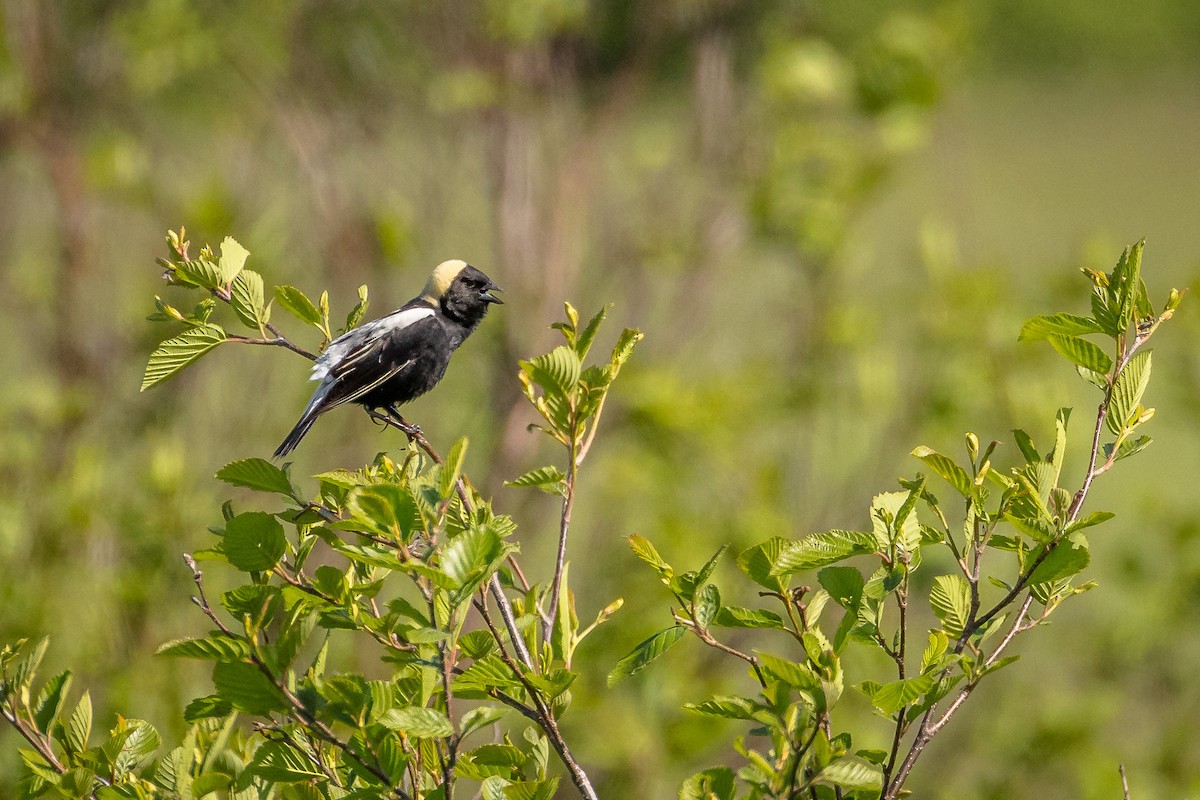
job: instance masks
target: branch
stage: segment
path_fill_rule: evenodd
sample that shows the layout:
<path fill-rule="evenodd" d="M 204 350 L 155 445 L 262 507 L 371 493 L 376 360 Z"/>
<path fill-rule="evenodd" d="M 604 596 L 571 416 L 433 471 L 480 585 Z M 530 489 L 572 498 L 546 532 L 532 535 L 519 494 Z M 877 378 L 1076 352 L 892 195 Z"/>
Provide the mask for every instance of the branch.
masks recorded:
<path fill-rule="evenodd" d="M 547 614 L 543 619 L 543 640 L 549 642 L 560 602 L 562 575 L 565 563 L 567 541 L 572 512 L 575 485 L 577 476 L 577 425 L 573 418 L 570 433 L 570 439 L 567 446 L 568 454 L 567 474 L 565 479 L 566 487 L 561 509 L 558 544 L 553 581 L 551 587 L 550 603 Z"/>

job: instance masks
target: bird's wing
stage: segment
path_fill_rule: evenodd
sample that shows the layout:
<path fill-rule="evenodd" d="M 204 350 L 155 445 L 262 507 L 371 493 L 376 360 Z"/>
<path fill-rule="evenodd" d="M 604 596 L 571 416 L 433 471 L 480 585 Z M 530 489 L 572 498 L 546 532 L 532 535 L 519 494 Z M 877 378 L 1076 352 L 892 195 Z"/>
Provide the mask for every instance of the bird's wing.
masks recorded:
<path fill-rule="evenodd" d="M 350 339 L 342 336 L 326 349 L 326 354 L 337 345 L 339 349 L 324 367 L 324 376 L 313 399 L 322 413 L 342 404 L 356 401 L 398 375 L 415 362 L 416 344 L 422 338 L 441 330 L 431 308 L 421 307 L 401 310 L 375 321 L 364 335 Z"/>
<path fill-rule="evenodd" d="M 410 303 L 398 310 L 349 331 L 333 340 L 320 356 L 312 369 L 311 381 L 323 381 L 331 375 L 335 377 L 371 354 L 382 338 L 399 332 L 434 316 L 436 310 L 423 303 Z"/>

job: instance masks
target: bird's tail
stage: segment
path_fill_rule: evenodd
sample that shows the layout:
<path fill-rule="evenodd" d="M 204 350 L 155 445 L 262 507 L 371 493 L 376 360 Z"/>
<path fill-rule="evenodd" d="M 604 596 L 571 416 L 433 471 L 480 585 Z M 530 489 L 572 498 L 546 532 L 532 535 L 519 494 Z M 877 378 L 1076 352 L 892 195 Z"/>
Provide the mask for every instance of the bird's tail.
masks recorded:
<path fill-rule="evenodd" d="M 315 422 L 319 414 L 308 409 L 274 453 L 272 458 L 280 459 L 295 449 L 302 439 L 307 433 Z"/>

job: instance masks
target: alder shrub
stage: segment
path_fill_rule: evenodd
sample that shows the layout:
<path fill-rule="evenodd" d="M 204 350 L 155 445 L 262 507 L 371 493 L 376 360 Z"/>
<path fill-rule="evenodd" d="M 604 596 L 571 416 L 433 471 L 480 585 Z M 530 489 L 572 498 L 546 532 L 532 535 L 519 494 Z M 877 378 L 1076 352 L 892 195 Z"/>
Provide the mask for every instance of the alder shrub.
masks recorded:
<path fill-rule="evenodd" d="M 520 381 L 545 433 L 562 447 L 562 464 L 535 468 L 509 483 L 560 497 L 559 547 L 545 582 L 530 583 L 520 561 L 516 523 L 473 489 L 462 469 L 468 442 L 462 438 L 442 455 L 395 411 L 370 413 L 408 437 L 400 460 L 382 454 L 360 470 L 332 470 L 298 482 L 285 465 L 249 457 L 224 466 L 215 477 L 262 496 L 247 509 L 224 503 L 212 546 L 185 556 L 197 589 L 191 599 L 213 627 L 207 636 L 166 642 L 159 654 L 212 662 L 212 692 L 187 704 L 185 739 L 169 748 L 149 722 L 121 717 L 107 731 L 96 730 L 88 692 L 70 701 L 70 672 L 39 681 L 37 670 L 48 644 L 21 642 L 0 649 L 0 715 L 25 739 L 23 793 L 26 797 L 334 800 L 344 798 L 550 800 L 564 775 L 580 796 L 595 800 L 596 789 L 557 725 L 570 706 L 578 644 L 621 607 L 617 599 L 582 624 L 569 583 L 566 555 L 575 488 L 612 385 L 642 335 L 626 328 L 601 358 L 592 355 L 606 310 L 585 321 L 566 303 L 560 346 L 520 364 Z M 1141 402 L 1151 372 L 1147 341 L 1181 301 L 1176 291 L 1156 316 L 1140 278 L 1140 243 L 1126 250 L 1112 274 L 1091 273 L 1093 314 L 1038 316 L 1024 326 L 1021 338 L 1046 340 L 1102 391 L 1085 478 L 1075 493 L 1060 485 L 1069 411 L 1058 412 L 1054 447 L 1044 456 L 1025 433 L 1016 432 L 1023 462 L 1005 474 L 991 464 L 994 447 L 968 434 L 966 466 L 925 446 L 913 452 L 962 499 L 953 524 L 922 474 L 874 498 L 869 531 L 829 531 L 794 541 L 772 539 L 739 555 L 737 564 L 771 602 L 763 609 L 726 606 L 712 578 L 724 547 L 699 570 L 677 573 L 644 537 L 630 537 L 630 545 L 670 590 L 673 625 L 649 638 L 610 670 L 610 683 L 636 673 L 689 634 L 747 664 L 757 695 L 713 697 L 688 706 L 695 712 L 752 723 L 735 745 L 746 765 L 705 770 L 683 783 L 680 798 L 896 798 L 924 748 L 985 677 L 1015 660 L 1003 654 L 1015 637 L 1045 622 L 1060 604 L 1090 587 L 1074 581 L 1090 560 L 1084 531 L 1112 515 L 1082 512 L 1093 480 L 1150 442 L 1135 431 L 1153 415 Z M 314 303 L 295 287 L 277 286 L 269 303 L 262 276 L 244 267 L 249 253 L 231 238 L 192 257 L 183 231 L 168 234 L 167 281 L 200 296 L 190 313 L 157 299 L 154 320 L 178 327 L 150 356 L 142 389 L 158 385 L 222 344 L 272 345 L 314 359 L 271 322 L 273 306 L 321 332 L 324 346 L 335 336 L 327 294 Z M 833 710 L 847 686 L 866 695 L 894 731 L 890 751 L 854 749 L 854 731 L 835 731 Z M 894 681 L 844 675 L 839 655 L 850 645 L 881 649 L 895 665 Z M 934 579 L 928 599 L 910 589 L 910 577 L 931 547 L 947 547 L 959 570 Z M 391 678 L 373 681 L 334 662 L 330 642 L 354 640 L 336 651 L 375 652 Z M 206 593 L 202 567 L 240 572 L 242 584 L 215 597 Z M 909 607 L 929 602 L 940 626 L 930 633 L 909 631 Z M 727 643 L 721 631 L 754 628 L 771 639 L 748 651 Z M 342 330 L 362 322 L 369 297 L 363 286 Z M 813 570 L 818 590 L 793 585 Z M 1110 338 L 1114 356 L 1084 337 Z M 231 334 L 219 314 L 250 332 Z"/>

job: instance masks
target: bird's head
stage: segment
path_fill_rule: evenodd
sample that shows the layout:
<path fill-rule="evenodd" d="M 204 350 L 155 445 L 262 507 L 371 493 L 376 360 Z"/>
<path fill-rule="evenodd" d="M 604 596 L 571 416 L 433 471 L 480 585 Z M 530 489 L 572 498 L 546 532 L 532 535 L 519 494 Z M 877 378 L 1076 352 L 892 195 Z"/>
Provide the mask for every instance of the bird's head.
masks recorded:
<path fill-rule="evenodd" d="M 446 261 L 438 265 L 431 275 L 422 296 L 427 300 L 439 306 L 446 315 L 472 327 L 483 318 L 489 305 L 504 303 L 494 293 L 501 289 L 483 272 L 461 260 L 456 259 Z"/>

